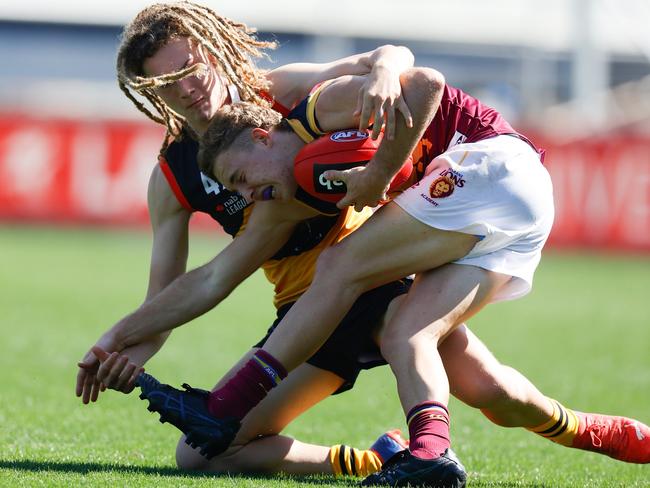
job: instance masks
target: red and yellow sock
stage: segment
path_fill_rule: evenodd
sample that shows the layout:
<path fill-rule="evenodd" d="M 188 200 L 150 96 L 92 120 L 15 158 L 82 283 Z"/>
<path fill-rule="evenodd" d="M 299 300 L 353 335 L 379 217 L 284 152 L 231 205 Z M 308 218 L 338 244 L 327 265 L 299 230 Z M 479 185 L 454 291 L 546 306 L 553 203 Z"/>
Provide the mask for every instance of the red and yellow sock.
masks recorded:
<path fill-rule="evenodd" d="M 329 460 L 332 466 L 334 474 L 337 476 L 349 475 L 354 476 L 365 477 L 380 470 L 382 466 L 382 461 L 376 453 L 370 450 L 362 450 L 353 448 L 346 445 L 335 445 L 330 448 L 329 456 Z"/>
<path fill-rule="evenodd" d="M 579 420 L 576 414 L 570 409 L 566 408 L 558 402 L 552 399 L 549 399 L 553 405 L 553 412 L 552 416 L 549 420 L 538 426 L 527 429 L 533 432 L 552 441 L 565 446 L 572 446 L 573 440 L 578 433 L 579 427 Z"/>

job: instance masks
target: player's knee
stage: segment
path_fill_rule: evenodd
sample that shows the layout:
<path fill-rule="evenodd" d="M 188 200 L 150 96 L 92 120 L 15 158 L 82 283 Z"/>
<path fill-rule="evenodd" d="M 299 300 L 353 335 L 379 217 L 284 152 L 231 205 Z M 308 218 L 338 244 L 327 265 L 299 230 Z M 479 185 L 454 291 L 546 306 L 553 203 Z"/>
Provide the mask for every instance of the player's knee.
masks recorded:
<path fill-rule="evenodd" d="M 223 472 L 238 472 L 247 466 L 243 461 L 239 453 L 242 447 L 241 445 L 234 445 L 230 447 L 223 453 L 209 460 L 200 454 L 199 450 L 192 448 L 184 442 L 186 436 L 181 436 L 177 445 L 176 452 L 176 462 L 179 469 L 194 471 L 206 471 L 218 473 Z"/>
<path fill-rule="evenodd" d="M 400 332 L 394 323 L 388 323 L 383 328 L 379 337 L 379 347 L 382 355 L 389 364 L 399 357 L 403 356 L 405 349 L 408 349 L 408 345 L 404 343 L 405 338 L 404 333 L 400 333 Z"/>
<path fill-rule="evenodd" d="M 362 279 L 358 272 L 359 267 L 354 264 L 356 260 L 352 254 L 347 252 L 345 246 L 338 244 L 323 250 L 318 259 L 315 272 L 314 283 L 318 282 L 323 284 L 329 283 L 342 289 L 355 289 L 359 288 L 363 291 Z"/>
<path fill-rule="evenodd" d="M 393 362 L 399 358 L 403 359 L 409 357 L 413 358 L 421 354 L 428 354 L 432 349 L 436 350 L 439 338 L 434 334 L 430 334 L 426 331 L 420 331 L 413 333 L 399 329 L 392 324 L 384 330 L 380 338 L 380 350 L 383 356 L 389 363 Z"/>
<path fill-rule="evenodd" d="M 437 349 L 439 344 L 441 343 L 451 325 L 446 323 L 445 319 L 441 319 L 429 324 L 425 327 L 414 329 L 412 322 L 405 323 L 398 320 L 392 320 L 383 327 L 379 339 L 381 353 L 387 361 L 400 355 L 408 355 L 425 354 L 433 348 Z"/>
<path fill-rule="evenodd" d="M 197 450 L 192 448 L 184 442 L 186 436 L 181 436 L 176 448 L 176 461 L 178 469 L 189 470 L 193 470 L 202 471 L 207 470 L 208 464 L 208 460 L 201 455 Z"/>
<path fill-rule="evenodd" d="M 393 360 L 399 353 L 397 349 L 397 345 L 392 337 L 386 334 L 386 331 L 384 330 L 381 335 L 379 339 L 379 347 L 382 357 L 390 364 Z"/>

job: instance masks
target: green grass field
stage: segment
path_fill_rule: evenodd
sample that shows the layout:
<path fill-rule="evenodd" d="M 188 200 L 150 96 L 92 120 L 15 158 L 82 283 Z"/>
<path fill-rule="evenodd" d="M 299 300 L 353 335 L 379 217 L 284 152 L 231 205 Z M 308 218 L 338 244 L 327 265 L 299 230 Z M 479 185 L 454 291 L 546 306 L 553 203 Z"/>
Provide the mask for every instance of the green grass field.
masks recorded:
<path fill-rule="evenodd" d="M 105 329 L 143 300 L 147 278 L 150 238 L 143 232 L 7 227 L 0 227 L 0 385 L 0 486 L 228 486 L 354 486 L 357 479 L 336 480 L 329 477 L 215 477 L 176 471 L 173 452 L 178 434 L 172 426 L 159 424 L 136 396 L 106 392 L 97 404 L 84 407 L 74 395 L 75 364 Z M 526 374 L 543 391 L 573 408 L 629 415 L 650 423 L 650 257 L 580 254 L 548 254 L 543 258 L 533 293 L 520 301 L 490 306 L 469 324 L 499 357 Z M 626 465 L 598 455 L 560 447 L 520 429 L 502 429 L 490 423 L 480 413 L 455 401 L 451 402 L 453 445 L 468 469 L 471 487 L 650 486 L 650 466 Z M 216 310 L 175 332 L 166 346 L 147 366 L 153 374 L 175 385 L 185 381 L 208 388 L 262 333 L 272 320 L 271 288 L 258 273 Z M 288 434 L 315 443 L 366 446 L 385 429 L 405 426 L 389 369 L 380 368 L 362 375 L 354 391 L 328 399 L 288 427 Z M 192 265 L 198 265 L 216 252 L 226 241 L 203 234 L 192 241 Z"/>

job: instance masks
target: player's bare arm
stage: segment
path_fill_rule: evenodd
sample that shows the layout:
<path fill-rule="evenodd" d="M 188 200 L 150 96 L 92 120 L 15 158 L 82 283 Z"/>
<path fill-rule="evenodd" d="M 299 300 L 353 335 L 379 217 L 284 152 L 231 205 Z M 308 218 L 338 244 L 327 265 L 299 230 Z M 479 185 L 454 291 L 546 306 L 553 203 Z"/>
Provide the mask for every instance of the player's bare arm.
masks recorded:
<path fill-rule="evenodd" d="M 149 180 L 148 191 L 148 205 L 153 234 L 153 241 L 148 288 L 145 301 L 150 299 L 162 290 L 178 276 L 185 272 L 188 253 L 188 225 L 191 213 L 181 205 L 171 189 L 159 166 L 156 165 Z M 129 359 L 127 363 L 100 363 L 96 354 L 90 349 L 80 361 L 76 387 L 76 393 L 84 403 L 97 400 L 100 390 L 99 382 L 106 387 L 127 393 L 133 390 L 134 381 L 129 377 L 124 381 L 129 369 L 142 366 L 158 352 L 168 337 L 169 331 L 146 339 L 123 350 L 122 355 Z M 95 346 L 101 348 L 110 346 L 110 342 L 106 344 L 100 339 Z"/>
<path fill-rule="evenodd" d="M 160 293 L 115 325 L 109 333 L 114 345 L 109 351 L 122 350 L 153 335 L 169 331 L 199 316 L 213 308 L 224 299 L 244 280 L 277 252 L 287 240 L 298 221 L 313 215 L 313 211 L 306 209 L 295 203 L 290 206 L 294 211 L 287 211 L 288 204 L 280 202 L 264 202 L 256 204 L 246 229 L 239 235 L 210 262 L 179 277 Z"/>
<path fill-rule="evenodd" d="M 96 401 L 102 385 L 127 393 L 133 390 L 135 382 L 134 368 L 143 366 L 162 346 L 172 329 L 213 308 L 243 280 L 276 252 L 286 242 L 296 222 L 315 216 L 316 212 L 294 201 L 259 202 L 253 210 L 245 230 L 217 257 L 205 265 L 184 275 L 187 257 L 187 232 L 190 213 L 179 204 L 161 171 L 157 169 L 152 176 L 149 187 L 149 202 L 154 233 L 154 242 L 147 300 L 139 309 L 127 316 L 106 332 L 86 354 L 80 363 L 76 391 L 85 403 Z M 96 349 L 109 352 L 122 351 L 122 355 L 106 355 L 100 364 Z M 166 289 L 158 296 L 159 292 L 173 281 L 172 286 Z"/>
<path fill-rule="evenodd" d="M 177 277 L 186 271 L 188 252 L 188 228 L 191 212 L 183 207 L 172 190 L 159 165 L 157 165 L 152 174 L 148 189 L 148 205 L 153 234 L 153 239 L 147 299 L 151 298 L 157 294 Z"/>
<path fill-rule="evenodd" d="M 347 194 L 338 204 L 339 209 L 352 204 L 358 211 L 365 206 L 374 206 L 381 200 L 387 199 L 385 193 L 391 180 L 414 149 L 438 109 L 445 81 L 443 75 L 437 71 L 429 68 L 413 68 L 400 75 L 403 96 L 408 106 L 412 107 L 413 125 L 409 127 L 403 117 L 397 116 L 395 136 L 392 140 L 384 138 L 372 160 L 364 167 L 360 167 L 345 171 L 331 171 L 326 174 L 329 180 L 341 180 L 345 182 L 348 190 Z M 321 128 L 326 131 L 331 131 L 351 127 L 358 123 L 353 110 L 354 98 L 351 94 L 355 93 L 364 82 L 364 76 L 343 76 L 328 84 L 322 91 L 316 105 L 316 113 Z"/>
<path fill-rule="evenodd" d="M 359 117 L 359 126 L 361 130 L 367 129 L 372 120 L 385 120 L 387 136 L 393 138 L 395 123 L 395 111 L 399 111 L 410 126 L 412 120 L 409 108 L 401 95 L 400 74 L 413 66 L 414 59 L 410 50 L 402 46 L 383 45 L 372 51 L 347 57 L 328 63 L 296 63 L 283 66 L 268 73 L 267 77 L 271 82 L 271 92 L 279 102 L 288 107 L 293 106 L 303 99 L 316 84 L 345 75 L 368 75 L 362 84 L 358 85 L 354 102 L 355 112 Z"/>

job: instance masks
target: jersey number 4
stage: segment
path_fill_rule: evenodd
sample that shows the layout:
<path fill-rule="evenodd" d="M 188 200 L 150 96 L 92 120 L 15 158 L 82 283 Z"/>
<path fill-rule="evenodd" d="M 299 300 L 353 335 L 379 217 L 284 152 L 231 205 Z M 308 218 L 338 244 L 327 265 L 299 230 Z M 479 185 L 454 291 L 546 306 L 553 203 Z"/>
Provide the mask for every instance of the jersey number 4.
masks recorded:
<path fill-rule="evenodd" d="M 213 194 L 217 195 L 225 188 L 219 182 L 212 179 L 207 176 L 201 172 L 201 178 L 206 194 L 215 193 Z"/>

